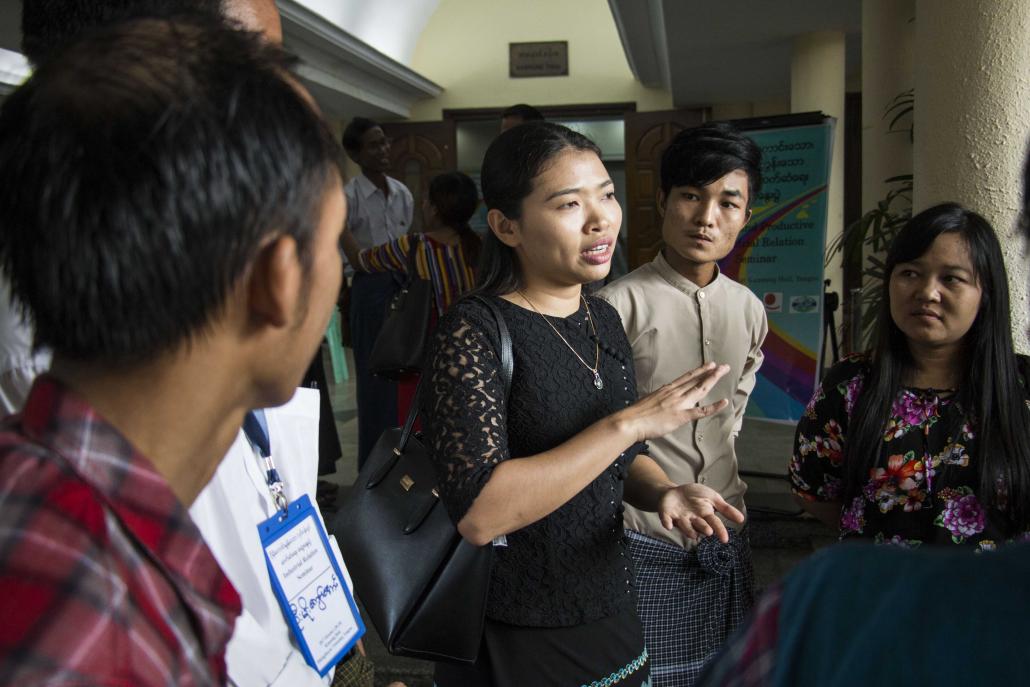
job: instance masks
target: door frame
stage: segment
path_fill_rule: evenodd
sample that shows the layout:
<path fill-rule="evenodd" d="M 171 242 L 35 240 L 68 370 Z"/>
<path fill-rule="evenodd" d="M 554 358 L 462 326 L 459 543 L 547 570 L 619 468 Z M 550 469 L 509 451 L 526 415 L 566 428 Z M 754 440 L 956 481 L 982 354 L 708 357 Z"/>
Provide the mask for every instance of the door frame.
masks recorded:
<path fill-rule="evenodd" d="M 568 105 L 554 105 L 534 106 L 547 119 L 561 119 L 582 118 L 586 119 L 599 118 L 609 119 L 623 117 L 626 113 L 635 112 L 637 107 L 635 102 L 617 102 Z M 502 114 L 508 107 L 457 108 L 443 109 L 442 114 L 443 119 L 458 122 L 469 121 L 500 120 Z"/>

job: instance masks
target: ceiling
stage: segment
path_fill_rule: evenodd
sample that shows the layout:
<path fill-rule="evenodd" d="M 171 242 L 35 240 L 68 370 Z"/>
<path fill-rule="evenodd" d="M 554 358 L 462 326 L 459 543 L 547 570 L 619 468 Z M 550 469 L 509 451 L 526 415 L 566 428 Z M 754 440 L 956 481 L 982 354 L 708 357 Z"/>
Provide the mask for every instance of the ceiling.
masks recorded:
<path fill-rule="evenodd" d="M 645 85 L 670 89 L 676 108 L 787 97 L 790 91 L 791 45 L 796 37 L 816 31 L 844 31 L 846 38 L 846 68 L 850 77 L 860 72 L 861 0 L 736 0 L 732 2 L 713 2 L 706 0 L 608 0 L 633 73 Z"/>
<path fill-rule="evenodd" d="M 860 73 L 861 0 L 739 0 L 715 3 L 708 0 L 608 0 L 630 67 L 644 85 L 670 89 L 676 108 L 785 98 L 789 96 L 791 48 L 794 38 L 813 31 L 838 30 L 846 33 L 847 75 L 853 78 Z M 285 44 L 307 61 L 301 76 L 330 113 L 388 118 L 404 118 L 415 100 L 439 94 L 440 88 L 407 67 L 422 31 L 441 0 L 394 0 L 372 3 L 367 0 L 277 0 L 284 17 Z M 0 48 L 19 50 L 21 0 L 0 0 Z"/>
<path fill-rule="evenodd" d="M 417 43 L 430 18 L 439 5 L 440 0 L 393 0 L 378 2 L 366 0 L 301 0 L 302 4 L 394 60 L 409 66 Z"/>
<path fill-rule="evenodd" d="M 403 19 L 394 15 L 395 3 L 377 3 L 394 9 L 361 13 L 361 0 L 277 0 L 283 21 L 284 45 L 303 60 L 298 73 L 325 112 L 331 117 L 345 119 L 360 115 L 378 119 L 406 118 L 417 99 L 438 96 L 442 88 L 410 69 L 401 59 L 407 60 L 425 24 L 436 7 L 438 0 L 402 0 L 409 10 Z M 0 0 L 0 48 L 16 51 L 20 50 L 21 0 Z M 342 28 L 352 24 L 364 34 L 359 35 Z"/>

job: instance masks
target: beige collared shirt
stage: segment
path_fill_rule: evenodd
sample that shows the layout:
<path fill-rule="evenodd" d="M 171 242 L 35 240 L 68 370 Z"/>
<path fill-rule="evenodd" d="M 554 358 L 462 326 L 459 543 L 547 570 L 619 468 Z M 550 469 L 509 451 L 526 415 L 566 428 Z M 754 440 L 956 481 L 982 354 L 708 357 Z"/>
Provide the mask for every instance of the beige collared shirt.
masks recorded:
<path fill-rule="evenodd" d="M 731 370 L 719 380 L 702 405 L 729 398 L 730 405 L 717 414 L 686 425 L 665 436 L 650 440 L 650 454 L 676 484 L 700 482 L 719 492 L 730 504 L 743 511 L 746 485 L 739 477 L 734 444 L 763 356 L 761 350 L 768 328 L 765 310 L 759 299 L 746 287 L 720 274 L 708 285 L 701 288 L 675 271 L 660 253 L 654 260 L 604 288 L 598 294 L 614 306 L 620 315 L 633 352 L 638 393 L 643 396 L 700 365 L 711 361 L 728 364 Z M 626 504 L 625 527 L 653 537 L 688 546 L 690 541 L 678 531 L 664 530 L 656 514 L 643 512 Z"/>

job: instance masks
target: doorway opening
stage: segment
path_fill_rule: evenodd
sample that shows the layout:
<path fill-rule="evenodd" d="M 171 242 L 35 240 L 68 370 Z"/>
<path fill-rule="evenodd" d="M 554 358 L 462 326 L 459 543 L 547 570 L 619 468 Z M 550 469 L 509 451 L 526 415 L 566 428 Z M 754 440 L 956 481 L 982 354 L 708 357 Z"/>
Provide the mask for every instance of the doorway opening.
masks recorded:
<path fill-rule="evenodd" d="M 617 201 L 623 209 L 623 220 L 610 272 L 605 282 L 614 280 L 626 274 L 629 268 L 626 212 L 627 204 L 627 186 L 625 156 L 625 114 L 636 110 L 634 103 L 617 103 L 569 106 L 538 107 L 547 120 L 564 125 L 588 137 L 601 148 L 601 158 L 614 183 Z M 471 176 L 479 187 L 482 160 L 489 145 L 499 133 L 501 115 L 505 107 L 445 110 L 443 114 L 445 121 L 453 121 L 455 126 L 457 169 Z M 484 233 L 488 231 L 485 208 L 481 206 L 472 223 L 473 229 Z"/>

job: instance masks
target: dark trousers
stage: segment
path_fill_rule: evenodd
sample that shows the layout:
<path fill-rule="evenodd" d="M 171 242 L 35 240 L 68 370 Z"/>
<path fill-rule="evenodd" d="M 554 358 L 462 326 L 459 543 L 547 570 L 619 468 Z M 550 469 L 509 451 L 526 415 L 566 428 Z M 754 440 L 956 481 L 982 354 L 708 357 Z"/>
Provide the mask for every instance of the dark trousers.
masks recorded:
<path fill-rule="evenodd" d="M 332 474 L 336 471 L 336 462 L 342 455 L 341 447 L 339 442 L 333 410 L 330 402 L 328 381 L 325 371 L 321 346 L 319 348 L 301 384 L 306 387 L 317 388 L 320 396 L 318 475 Z"/>
<path fill-rule="evenodd" d="M 379 437 L 385 430 L 397 426 L 397 392 L 396 383 L 371 375 L 368 366 L 369 357 L 384 320 L 388 303 L 396 288 L 395 278 L 391 273 L 377 274 L 359 274 L 354 276 L 351 292 L 350 321 L 357 393 L 358 429 L 358 467 L 362 467 Z"/>

